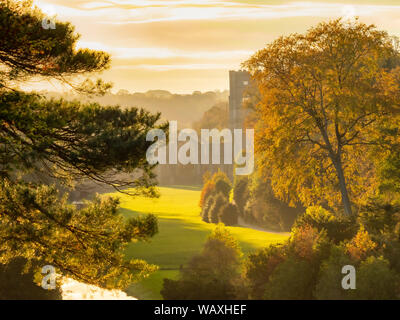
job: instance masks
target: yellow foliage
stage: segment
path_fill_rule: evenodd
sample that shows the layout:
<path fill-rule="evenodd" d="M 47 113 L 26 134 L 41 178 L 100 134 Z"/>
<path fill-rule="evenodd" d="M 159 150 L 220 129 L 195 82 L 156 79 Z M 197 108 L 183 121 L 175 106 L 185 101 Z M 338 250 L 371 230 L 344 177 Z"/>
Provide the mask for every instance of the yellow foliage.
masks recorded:
<path fill-rule="evenodd" d="M 379 126 L 393 120 L 395 110 L 399 110 L 400 69 L 390 65 L 393 60 L 398 62 L 400 54 L 393 37 L 371 25 L 356 22 L 345 22 L 340 19 L 317 25 L 305 34 L 294 34 L 278 39 L 259 51 L 243 64 L 258 85 L 261 98 L 255 109 L 256 126 L 255 149 L 259 170 L 270 179 L 275 194 L 282 200 L 300 201 L 306 206 L 316 205 L 327 201 L 331 207 L 344 208 L 346 213 L 351 214 L 351 204 L 361 204 L 376 191 L 377 180 L 374 159 L 380 158 L 385 151 L 379 147 Z"/>
<path fill-rule="evenodd" d="M 346 244 L 346 250 L 349 255 L 355 260 L 358 261 L 362 260 L 367 257 L 368 254 L 377 247 L 377 243 L 373 242 L 368 233 L 362 226 L 356 235 L 350 242 Z"/>

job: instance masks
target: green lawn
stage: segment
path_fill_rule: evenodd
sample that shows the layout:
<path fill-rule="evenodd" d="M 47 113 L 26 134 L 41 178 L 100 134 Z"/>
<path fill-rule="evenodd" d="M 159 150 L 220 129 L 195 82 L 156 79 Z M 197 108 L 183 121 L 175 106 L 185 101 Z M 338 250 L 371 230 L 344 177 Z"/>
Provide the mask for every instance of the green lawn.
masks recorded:
<path fill-rule="evenodd" d="M 200 194 L 200 189 L 195 187 L 173 186 L 171 187 L 160 187 L 161 198 L 151 199 L 140 197 L 133 198 L 125 195 L 118 195 L 121 200 L 121 212 L 124 216 L 128 217 L 143 213 L 152 213 L 158 216 L 159 222 L 159 233 L 148 243 L 132 243 L 127 250 L 127 256 L 143 259 L 159 266 L 160 270 L 141 282 L 133 285 L 127 289 L 127 293 L 140 299 L 161 299 L 160 291 L 163 278 L 177 278 L 179 267 L 187 262 L 192 256 L 200 251 L 207 237 L 216 225 L 204 223 L 199 216 L 200 209 L 198 205 Z M 229 227 L 230 232 L 234 235 L 239 242 L 242 250 L 246 253 L 257 248 L 264 247 L 271 243 L 282 241 L 286 238 L 288 234 L 273 234 L 240 227 Z"/>

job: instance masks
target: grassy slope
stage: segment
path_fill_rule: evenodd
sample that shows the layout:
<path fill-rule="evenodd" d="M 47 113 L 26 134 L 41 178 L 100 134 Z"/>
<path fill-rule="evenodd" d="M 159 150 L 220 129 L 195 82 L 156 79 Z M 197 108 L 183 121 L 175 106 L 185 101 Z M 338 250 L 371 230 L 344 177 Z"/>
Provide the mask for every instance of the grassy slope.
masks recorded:
<path fill-rule="evenodd" d="M 140 258 L 159 266 L 160 270 L 143 281 L 128 288 L 127 293 L 140 299 L 162 299 L 160 293 L 163 278 L 176 278 L 178 274 L 180 265 L 184 265 L 192 256 L 200 251 L 207 237 L 216 225 L 202 222 L 199 213 L 198 203 L 200 195 L 200 189 L 191 187 L 160 187 L 161 196 L 158 200 L 139 197 L 133 198 L 120 194 L 121 202 L 121 212 L 127 217 L 143 213 L 152 213 L 157 215 L 159 220 L 159 233 L 148 243 L 132 243 L 129 247 L 127 253 L 128 257 Z M 240 227 L 229 227 L 230 231 L 240 243 L 241 248 L 245 253 L 258 248 L 266 246 L 271 243 L 282 241 L 288 235 L 273 234 Z"/>

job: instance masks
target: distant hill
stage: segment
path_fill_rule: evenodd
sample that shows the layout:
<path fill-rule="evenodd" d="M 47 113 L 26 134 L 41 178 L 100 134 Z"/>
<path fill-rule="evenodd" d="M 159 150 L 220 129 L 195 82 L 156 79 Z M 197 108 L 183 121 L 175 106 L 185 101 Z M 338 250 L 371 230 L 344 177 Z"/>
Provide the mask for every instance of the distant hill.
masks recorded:
<path fill-rule="evenodd" d="M 161 112 L 163 120 L 177 120 L 180 128 L 192 127 L 193 122 L 197 121 L 202 117 L 205 112 L 215 105 L 219 103 L 228 101 L 229 91 L 211 91 L 203 93 L 195 91 L 191 94 L 175 94 L 162 90 L 153 90 L 143 93 L 130 93 L 126 90 L 121 90 L 115 94 L 108 94 L 102 97 L 95 97 L 90 99 L 85 96 L 72 93 L 62 94 L 54 92 L 40 92 L 48 97 L 58 98 L 62 97 L 68 100 L 83 100 L 87 101 L 92 100 L 104 105 L 119 105 L 122 107 L 134 106 L 142 108 L 152 112 Z"/>

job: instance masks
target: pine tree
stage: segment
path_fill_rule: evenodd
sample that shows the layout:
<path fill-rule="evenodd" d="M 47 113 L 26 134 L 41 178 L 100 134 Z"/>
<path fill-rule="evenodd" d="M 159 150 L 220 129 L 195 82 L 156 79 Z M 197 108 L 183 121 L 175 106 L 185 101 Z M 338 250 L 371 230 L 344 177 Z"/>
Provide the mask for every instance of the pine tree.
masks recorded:
<path fill-rule="evenodd" d="M 70 85 L 80 93 L 103 94 L 110 86 L 100 80 L 95 81 L 87 80 L 78 85 L 81 76 L 105 70 L 110 64 L 110 58 L 107 53 L 85 49 L 75 50 L 78 37 L 70 23 L 56 21 L 56 29 L 45 30 L 42 26 L 44 14 L 32 6 L 31 1 L 0 1 L 0 238 L 1 244 L 0 263 L 8 263 L 15 257 L 24 258 L 28 265 L 54 265 L 58 273 L 86 283 L 108 288 L 123 288 L 136 279 L 140 279 L 157 268 L 141 260 L 125 258 L 123 251 L 130 242 L 148 239 L 157 232 L 157 219 L 151 215 L 125 220 L 117 212 L 118 200 L 110 198 L 97 198 L 80 210 L 67 202 L 67 195 L 62 196 L 55 186 L 48 186 L 39 179 L 31 180 L 23 179 L 26 173 L 39 173 L 55 178 L 57 182 L 69 186 L 71 182 L 86 178 L 99 183 L 104 183 L 124 192 L 156 196 L 155 186 L 156 182 L 151 166 L 146 162 L 146 151 L 151 143 L 146 141 L 146 133 L 154 127 L 165 128 L 156 124 L 161 117 L 136 108 L 121 109 L 117 106 L 103 107 L 94 103 L 69 102 L 61 100 L 47 100 L 37 94 L 19 91 L 18 84 L 32 77 L 36 79 L 54 79 Z M 125 173 L 126 179 L 116 178 L 116 173 Z M 126 187 L 136 187 L 129 192 Z"/>

